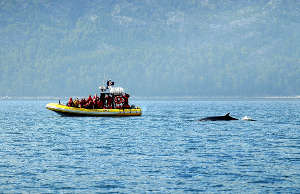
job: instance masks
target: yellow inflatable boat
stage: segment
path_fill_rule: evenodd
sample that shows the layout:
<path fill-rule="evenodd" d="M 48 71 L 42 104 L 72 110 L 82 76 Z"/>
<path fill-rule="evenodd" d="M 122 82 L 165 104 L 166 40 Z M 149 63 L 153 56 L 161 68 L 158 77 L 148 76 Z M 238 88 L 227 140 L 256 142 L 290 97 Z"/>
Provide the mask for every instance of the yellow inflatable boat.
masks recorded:
<path fill-rule="evenodd" d="M 114 83 L 110 80 L 106 81 L 106 86 L 99 86 L 100 91 L 100 95 L 98 98 L 97 93 L 92 99 L 91 95 L 87 98 L 73 100 L 71 97 L 66 105 L 60 103 L 50 103 L 46 105 L 46 108 L 62 115 L 71 116 L 131 116 L 141 116 L 142 112 L 141 108 L 137 107 L 134 105 L 130 105 L 128 100 L 130 96 L 129 94 L 125 93 L 123 88 L 119 87 L 114 87 Z"/>
<path fill-rule="evenodd" d="M 138 108 L 122 109 L 93 109 L 79 108 L 71 107 L 64 105 L 56 103 L 50 103 L 46 105 L 46 108 L 55 112 L 62 115 L 69 116 L 96 116 L 100 117 L 107 116 L 140 116 L 142 115 L 142 111 L 141 108 L 137 107 Z"/>

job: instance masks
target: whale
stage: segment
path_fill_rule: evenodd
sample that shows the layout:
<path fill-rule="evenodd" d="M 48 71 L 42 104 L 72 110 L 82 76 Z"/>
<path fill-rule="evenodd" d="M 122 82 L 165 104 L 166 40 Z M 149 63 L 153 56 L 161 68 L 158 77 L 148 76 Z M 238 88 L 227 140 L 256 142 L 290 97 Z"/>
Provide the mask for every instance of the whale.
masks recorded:
<path fill-rule="evenodd" d="M 230 116 L 230 113 L 225 114 L 227 115 L 222 116 L 218 116 L 206 117 L 199 120 L 200 121 L 226 121 L 235 120 L 239 120 Z"/>

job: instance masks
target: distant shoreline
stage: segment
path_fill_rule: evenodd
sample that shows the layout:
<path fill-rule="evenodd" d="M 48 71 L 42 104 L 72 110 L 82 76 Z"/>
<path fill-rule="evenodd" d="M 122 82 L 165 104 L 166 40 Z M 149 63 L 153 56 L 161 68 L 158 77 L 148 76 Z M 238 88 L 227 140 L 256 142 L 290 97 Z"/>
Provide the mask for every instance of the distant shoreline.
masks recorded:
<path fill-rule="evenodd" d="M 300 95 L 296 95 L 298 96 L 275 96 L 255 97 L 238 97 L 234 96 L 230 97 L 208 97 L 188 96 L 180 96 L 176 97 L 170 96 L 152 96 L 146 97 L 136 96 L 132 96 L 133 101 L 134 100 L 182 100 L 186 100 L 191 101 L 196 100 L 194 101 L 200 100 L 207 101 L 212 100 L 210 101 L 223 100 L 300 100 Z M 0 96 L 0 100 L 51 100 L 60 100 L 64 101 L 69 99 L 69 97 L 65 97 L 45 96 L 30 97 L 28 96 L 23 97 L 9 96 Z M 71 96 L 74 97 L 83 98 L 85 97 L 75 96 Z"/>

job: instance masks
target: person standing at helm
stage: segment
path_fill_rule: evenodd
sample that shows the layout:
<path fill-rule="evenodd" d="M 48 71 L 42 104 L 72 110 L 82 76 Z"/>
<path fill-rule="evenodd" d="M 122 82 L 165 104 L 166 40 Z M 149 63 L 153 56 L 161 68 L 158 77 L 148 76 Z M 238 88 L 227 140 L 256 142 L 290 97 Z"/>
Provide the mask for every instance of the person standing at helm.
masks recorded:
<path fill-rule="evenodd" d="M 110 88 L 108 87 L 115 85 L 113 84 L 115 83 L 110 80 L 107 81 L 107 85 L 106 89 Z"/>

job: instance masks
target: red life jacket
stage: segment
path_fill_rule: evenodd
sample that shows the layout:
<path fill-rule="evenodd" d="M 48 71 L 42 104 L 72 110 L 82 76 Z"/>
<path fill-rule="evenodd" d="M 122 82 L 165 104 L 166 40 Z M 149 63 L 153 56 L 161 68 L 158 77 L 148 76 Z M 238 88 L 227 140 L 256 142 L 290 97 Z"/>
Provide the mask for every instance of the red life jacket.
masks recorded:
<path fill-rule="evenodd" d="M 92 101 L 92 99 L 91 95 L 89 95 L 88 102 Z"/>

